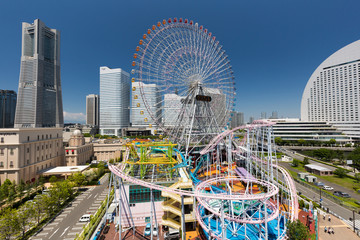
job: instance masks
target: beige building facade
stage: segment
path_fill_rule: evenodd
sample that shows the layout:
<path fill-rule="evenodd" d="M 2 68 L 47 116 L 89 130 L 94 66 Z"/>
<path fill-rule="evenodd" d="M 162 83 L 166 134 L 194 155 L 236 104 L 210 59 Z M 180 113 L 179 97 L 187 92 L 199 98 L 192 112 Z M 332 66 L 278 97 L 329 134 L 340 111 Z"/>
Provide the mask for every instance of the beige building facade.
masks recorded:
<path fill-rule="evenodd" d="M 64 165 L 64 151 L 62 137 L 62 128 L 10 128 L 6 129 L 0 129 L 0 185 L 7 179 L 18 183 L 22 180 L 27 183 L 34 182 L 40 175 L 43 170 L 57 166 Z"/>
<path fill-rule="evenodd" d="M 91 161 L 93 154 L 93 144 L 91 143 L 87 143 L 86 144 L 85 139 L 80 130 L 75 130 L 71 136 L 69 140 L 68 147 L 65 147 L 65 158 L 66 166 L 72 166 L 85 165 L 86 163 Z"/>
<path fill-rule="evenodd" d="M 115 159 L 120 158 L 122 154 L 121 152 L 124 152 L 126 148 L 124 144 L 124 143 L 119 142 L 121 143 L 93 143 L 94 153 L 95 159 L 98 161 L 107 161 L 111 159 Z"/>

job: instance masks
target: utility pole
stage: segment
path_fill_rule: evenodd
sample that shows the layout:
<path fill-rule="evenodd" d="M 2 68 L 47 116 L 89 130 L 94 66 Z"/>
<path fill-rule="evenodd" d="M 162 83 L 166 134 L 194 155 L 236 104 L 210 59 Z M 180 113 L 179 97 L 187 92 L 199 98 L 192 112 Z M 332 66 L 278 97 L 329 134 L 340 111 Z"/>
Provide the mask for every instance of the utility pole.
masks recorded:
<path fill-rule="evenodd" d="M 353 209 L 353 230 L 355 233 L 355 212 Z"/>
<path fill-rule="evenodd" d="M 320 209 L 322 207 L 322 203 L 321 192 L 321 188 L 319 188 L 320 190 L 320 197 L 319 201 Z"/>

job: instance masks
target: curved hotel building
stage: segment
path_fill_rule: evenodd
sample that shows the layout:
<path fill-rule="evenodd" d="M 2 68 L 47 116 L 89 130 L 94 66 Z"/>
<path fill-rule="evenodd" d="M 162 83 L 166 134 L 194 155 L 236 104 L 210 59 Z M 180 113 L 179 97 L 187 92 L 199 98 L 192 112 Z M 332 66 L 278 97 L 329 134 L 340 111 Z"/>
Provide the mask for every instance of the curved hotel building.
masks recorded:
<path fill-rule="evenodd" d="M 335 127 L 350 137 L 360 139 L 360 113 L 359 109 L 360 83 L 360 39 L 344 47 L 333 54 L 320 64 L 311 76 L 304 90 L 301 103 L 301 121 L 322 122 L 326 122 L 330 123 Z"/>

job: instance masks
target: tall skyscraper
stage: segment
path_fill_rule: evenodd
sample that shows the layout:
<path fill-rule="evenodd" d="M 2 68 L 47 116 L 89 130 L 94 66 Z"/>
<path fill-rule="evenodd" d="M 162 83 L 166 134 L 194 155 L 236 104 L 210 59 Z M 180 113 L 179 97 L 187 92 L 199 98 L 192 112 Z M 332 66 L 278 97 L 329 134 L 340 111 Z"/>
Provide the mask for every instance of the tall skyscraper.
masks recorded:
<path fill-rule="evenodd" d="M 15 91 L 9 90 L 0 90 L 0 128 L 13 128 L 14 126 L 14 122 L 16 106 L 17 95 Z"/>
<path fill-rule="evenodd" d="M 58 127 L 63 127 L 63 115 L 62 98 L 60 74 L 60 31 L 46 27 L 44 23 L 37 18 L 33 24 L 27 23 L 22 23 L 22 45 L 21 64 L 16 112 L 15 117 L 15 128 Z"/>
<path fill-rule="evenodd" d="M 261 119 L 266 119 L 267 114 L 265 113 L 267 112 L 261 112 Z"/>
<path fill-rule="evenodd" d="M 115 69 L 111 69 L 105 66 L 100 67 L 100 134 L 105 135 L 110 135 L 121 136 L 121 129 L 129 126 L 130 108 L 130 75 L 126 72 L 120 68 Z"/>
<path fill-rule="evenodd" d="M 132 105 L 131 120 L 132 126 L 137 127 L 143 127 L 156 126 L 155 122 L 148 112 L 144 104 L 140 91 L 140 87 L 144 88 L 143 89 L 143 93 L 145 94 L 148 101 L 147 104 L 154 117 L 158 118 L 161 122 L 161 114 L 162 116 L 160 105 L 161 100 L 161 96 L 156 85 L 157 84 L 146 84 L 138 82 L 132 82 Z"/>
<path fill-rule="evenodd" d="M 273 111 L 271 117 L 269 118 L 274 119 L 278 119 L 278 112 L 277 111 Z"/>
<path fill-rule="evenodd" d="M 99 124 L 99 95 L 93 94 L 91 94 L 86 96 L 86 124 L 96 126 L 100 125 Z"/>

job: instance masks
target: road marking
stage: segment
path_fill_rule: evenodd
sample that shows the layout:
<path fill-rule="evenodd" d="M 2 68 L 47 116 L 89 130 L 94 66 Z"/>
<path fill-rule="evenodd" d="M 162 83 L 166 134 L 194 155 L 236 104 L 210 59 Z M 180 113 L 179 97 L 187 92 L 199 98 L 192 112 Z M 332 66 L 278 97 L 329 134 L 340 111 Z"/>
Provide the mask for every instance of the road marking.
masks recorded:
<path fill-rule="evenodd" d="M 48 233 L 40 233 L 36 236 L 43 236 L 48 235 Z"/>
<path fill-rule="evenodd" d="M 54 233 L 48 238 L 50 239 L 59 229 L 58 227 L 58 229 L 54 231 Z"/>
<path fill-rule="evenodd" d="M 43 229 L 45 230 L 43 231 L 51 230 L 55 228 L 53 227 L 47 227 Z"/>
<path fill-rule="evenodd" d="M 70 227 L 67 227 L 60 236 L 61 238 L 69 228 Z"/>
<path fill-rule="evenodd" d="M 68 235 L 75 235 L 79 233 L 77 232 L 72 232 L 68 233 Z"/>
<path fill-rule="evenodd" d="M 82 230 L 84 228 L 82 227 L 73 227 L 72 230 Z"/>
<path fill-rule="evenodd" d="M 93 197 L 95 198 L 99 195 L 97 194 Z"/>
<path fill-rule="evenodd" d="M 76 223 L 76 225 L 85 225 L 87 223 L 85 222 L 80 222 Z"/>
<path fill-rule="evenodd" d="M 48 224 L 48 226 L 51 226 L 58 225 L 58 223 L 52 223 Z"/>
<path fill-rule="evenodd" d="M 58 221 L 62 221 L 64 219 L 62 218 L 58 217 L 53 221 L 57 222 Z"/>
<path fill-rule="evenodd" d="M 93 195 L 91 194 L 86 198 L 88 199 Z"/>

